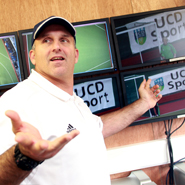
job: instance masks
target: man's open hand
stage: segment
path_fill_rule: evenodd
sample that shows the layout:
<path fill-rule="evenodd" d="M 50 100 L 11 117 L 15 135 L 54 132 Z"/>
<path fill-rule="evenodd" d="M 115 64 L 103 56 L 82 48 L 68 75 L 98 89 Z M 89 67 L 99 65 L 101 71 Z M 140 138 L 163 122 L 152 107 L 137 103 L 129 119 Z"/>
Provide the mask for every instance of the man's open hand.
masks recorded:
<path fill-rule="evenodd" d="M 52 141 L 44 140 L 41 136 L 39 132 L 35 127 L 28 123 L 22 121 L 16 111 L 8 110 L 4 114 L 11 119 L 12 125 L 12 129 L 15 135 L 15 141 L 19 143 L 19 147 L 22 153 L 27 156 L 35 160 L 40 161 L 53 157 L 56 154 L 69 142 L 79 134 L 79 130 L 75 130 L 56 139 Z"/>

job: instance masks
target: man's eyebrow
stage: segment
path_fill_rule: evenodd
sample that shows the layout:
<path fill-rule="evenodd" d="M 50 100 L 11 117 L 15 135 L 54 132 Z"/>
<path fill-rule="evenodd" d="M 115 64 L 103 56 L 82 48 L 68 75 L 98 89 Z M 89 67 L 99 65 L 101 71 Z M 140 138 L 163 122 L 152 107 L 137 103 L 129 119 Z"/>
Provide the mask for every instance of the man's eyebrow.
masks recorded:
<path fill-rule="evenodd" d="M 37 40 L 39 40 L 49 36 L 49 34 L 40 34 L 37 38 Z"/>
<path fill-rule="evenodd" d="M 48 33 L 46 33 L 39 35 L 39 37 L 37 38 L 43 39 L 41 38 L 49 37 L 52 35 Z M 69 34 L 62 34 L 61 37 L 67 37 L 65 38 L 72 36 Z"/>
<path fill-rule="evenodd" d="M 60 36 L 66 38 L 72 37 L 71 36 L 70 34 L 64 34 Z"/>

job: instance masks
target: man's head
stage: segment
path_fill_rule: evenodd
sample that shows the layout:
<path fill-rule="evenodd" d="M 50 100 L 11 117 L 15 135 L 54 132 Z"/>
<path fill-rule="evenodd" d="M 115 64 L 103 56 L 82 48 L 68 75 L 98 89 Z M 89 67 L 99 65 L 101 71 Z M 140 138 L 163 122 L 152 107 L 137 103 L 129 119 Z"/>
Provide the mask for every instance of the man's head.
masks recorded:
<path fill-rule="evenodd" d="M 32 36 L 32 47 L 33 45 L 35 40 L 44 29 L 50 25 L 52 25 L 56 24 L 64 26 L 74 38 L 74 39 L 76 43 L 76 36 L 75 38 L 76 32 L 76 31 L 74 27 L 70 22 L 65 19 L 61 17 L 55 16 L 51 16 L 35 25 L 34 28 Z"/>
<path fill-rule="evenodd" d="M 162 40 L 163 40 L 163 44 L 166 45 L 168 42 L 168 38 L 167 37 L 163 37 Z"/>
<path fill-rule="evenodd" d="M 76 32 L 74 27 L 66 20 L 60 17 L 51 17 L 37 24 L 34 29 L 32 42 L 34 46 L 30 52 L 30 57 L 31 61 L 35 66 L 35 70 L 43 76 L 54 84 L 59 83 L 61 84 L 61 81 L 71 81 L 72 83 L 74 67 L 75 63 L 77 63 L 79 54 L 78 50 L 75 46 L 75 36 Z"/>

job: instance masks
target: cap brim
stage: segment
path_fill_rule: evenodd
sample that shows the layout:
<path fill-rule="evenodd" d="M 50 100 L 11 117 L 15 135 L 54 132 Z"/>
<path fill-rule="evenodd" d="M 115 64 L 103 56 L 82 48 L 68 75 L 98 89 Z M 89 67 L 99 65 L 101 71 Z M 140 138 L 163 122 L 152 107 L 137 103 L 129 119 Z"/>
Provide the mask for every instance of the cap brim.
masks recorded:
<path fill-rule="evenodd" d="M 73 25 L 65 19 L 61 17 L 56 17 L 52 16 L 54 17 L 49 17 L 49 18 L 43 21 L 42 22 L 37 24 L 34 29 L 32 39 L 32 46 L 34 42 L 34 41 L 44 29 L 50 25 L 55 24 L 61 25 L 65 27 L 74 38 L 76 41 L 75 37 L 76 33 L 76 31 Z"/>

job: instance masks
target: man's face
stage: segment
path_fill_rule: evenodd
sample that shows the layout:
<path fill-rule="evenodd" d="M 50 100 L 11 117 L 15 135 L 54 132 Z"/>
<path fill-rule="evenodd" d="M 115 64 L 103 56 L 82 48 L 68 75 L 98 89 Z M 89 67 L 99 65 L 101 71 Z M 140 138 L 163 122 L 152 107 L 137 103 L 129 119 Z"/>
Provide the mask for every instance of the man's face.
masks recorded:
<path fill-rule="evenodd" d="M 32 62 L 35 66 L 35 70 L 47 79 L 53 82 L 53 81 L 58 80 L 65 80 L 73 78 L 74 65 L 77 63 L 79 54 L 77 49 L 75 47 L 75 42 L 73 37 L 72 36 L 63 26 L 59 25 L 50 25 L 43 30 L 35 41 L 34 43 L 35 45 L 35 49 L 30 51 L 30 58 Z"/>
<path fill-rule="evenodd" d="M 163 44 L 166 45 L 167 45 L 168 41 L 168 39 L 167 38 L 163 38 Z"/>

